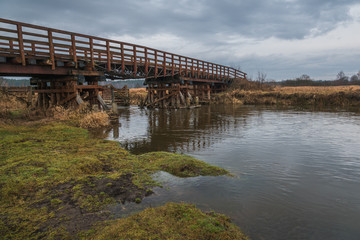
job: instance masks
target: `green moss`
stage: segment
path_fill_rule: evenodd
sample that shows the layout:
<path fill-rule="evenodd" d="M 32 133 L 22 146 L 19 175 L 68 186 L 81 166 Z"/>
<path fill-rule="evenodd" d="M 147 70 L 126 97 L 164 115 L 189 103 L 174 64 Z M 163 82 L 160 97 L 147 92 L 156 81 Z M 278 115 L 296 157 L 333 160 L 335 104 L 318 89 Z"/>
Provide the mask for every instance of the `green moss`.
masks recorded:
<path fill-rule="evenodd" d="M 151 164 L 154 169 L 168 172 L 176 176 L 181 177 L 193 177 L 202 175 L 203 176 L 215 176 L 228 174 L 227 170 L 214 166 L 210 165 L 206 163 L 189 156 L 185 155 L 169 153 L 165 152 L 154 152 L 150 153 L 147 153 L 139 156 L 139 158 Z"/>
<path fill-rule="evenodd" d="M 208 214 L 197 209 L 194 205 L 181 203 L 169 203 L 164 206 L 156 208 L 149 208 L 139 213 L 124 219 L 120 219 L 112 222 L 105 228 L 102 227 L 97 231 L 91 233 L 86 237 L 97 240 L 104 239 L 217 239 L 221 240 L 246 239 L 248 238 L 224 215 L 212 213 Z"/>
<path fill-rule="evenodd" d="M 152 173 L 162 170 L 181 177 L 189 177 L 203 175 L 216 175 L 227 174 L 225 170 L 212 166 L 188 156 L 162 152 L 151 153 L 138 156 L 134 155 L 119 147 L 117 142 L 94 139 L 90 139 L 86 130 L 59 123 L 54 123 L 41 126 L 0 126 L 0 210 L 2 217 L 0 223 L 0 237 L 22 239 L 48 237 L 64 231 L 60 223 L 51 228 L 44 231 L 49 219 L 56 219 L 51 222 L 61 221 L 64 217 L 59 215 L 59 210 L 65 206 L 64 200 L 69 201 L 76 207 L 80 207 L 86 212 L 95 212 L 101 210 L 107 205 L 115 202 L 114 198 L 107 193 L 106 189 L 111 189 L 116 180 L 127 176 L 134 186 L 143 191 L 145 195 L 149 186 L 155 186 L 159 185 L 150 177 Z M 99 190 L 97 184 L 103 180 L 103 189 Z"/>

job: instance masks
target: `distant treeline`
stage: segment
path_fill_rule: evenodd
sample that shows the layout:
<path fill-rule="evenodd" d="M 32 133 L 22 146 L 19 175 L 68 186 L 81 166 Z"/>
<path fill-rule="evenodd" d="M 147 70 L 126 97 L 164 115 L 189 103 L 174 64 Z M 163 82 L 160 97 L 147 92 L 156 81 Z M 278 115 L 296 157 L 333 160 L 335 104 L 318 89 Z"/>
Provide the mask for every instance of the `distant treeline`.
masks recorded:
<path fill-rule="evenodd" d="M 340 71 L 337 75 L 335 80 L 315 80 L 311 79 L 309 75 L 304 74 L 296 79 L 286 80 L 278 82 L 272 81 L 274 82 L 270 82 L 275 85 L 286 86 L 334 86 L 355 85 L 360 85 L 360 71 L 349 78 L 343 71 Z"/>
<path fill-rule="evenodd" d="M 358 80 L 350 81 L 345 79 L 335 80 L 309 80 L 295 79 L 293 80 L 286 80 L 279 82 L 269 82 L 269 84 L 284 86 L 334 86 L 353 85 L 360 85 L 360 80 Z"/>
<path fill-rule="evenodd" d="M 0 87 L 25 87 L 30 86 L 30 80 L 28 79 L 12 79 L 4 78 L 0 77 Z"/>
<path fill-rule="evenodd" d="M 120 89 L 124 87 L 125 85 L 129 88 L 142 88 L 146 87 L 142 84 L 144 84 L 144 79 L 139 79 L 141 80 L 135 79 L 137 80 L 125 80 L 107 81 L 99 82 L 99 85 L 105 85 L 110 84 L 116 88 Z"/>

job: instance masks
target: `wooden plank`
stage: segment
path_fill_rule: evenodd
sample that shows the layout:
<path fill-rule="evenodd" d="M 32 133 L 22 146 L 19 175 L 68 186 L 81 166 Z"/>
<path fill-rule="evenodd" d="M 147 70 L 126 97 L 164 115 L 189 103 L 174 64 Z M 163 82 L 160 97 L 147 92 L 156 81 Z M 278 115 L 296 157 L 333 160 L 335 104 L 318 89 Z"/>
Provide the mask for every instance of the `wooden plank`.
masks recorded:
<path fill-rule="evenodd" d="M 158 99 L 157 99 L 151 103 L 146 106 L 149 106 L 154 105 L 156 103 L 164 100 L 168 98 L 177 94 L 178 94 L 178 91 L 174 92 L 170 94 L 164 96 Z"/>
<path fill-rule="evenodd" d="M 76 98 L 77 94 L 78 93 L 74 93 L 68 96 L 64 99 L 59 102 L 59 103 L 57 104 L 62 105 L 67 102 L 75 98 Z"/>

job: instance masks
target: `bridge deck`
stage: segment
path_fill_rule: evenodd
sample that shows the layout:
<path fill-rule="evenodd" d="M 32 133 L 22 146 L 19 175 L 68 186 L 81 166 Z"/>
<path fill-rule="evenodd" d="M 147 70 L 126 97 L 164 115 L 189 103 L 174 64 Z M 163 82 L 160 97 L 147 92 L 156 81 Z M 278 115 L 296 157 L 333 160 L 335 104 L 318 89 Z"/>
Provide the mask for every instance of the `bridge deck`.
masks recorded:
<path fill-rule="evenodd" d="M 235 78 L 246 78 L 245 73 L 230 67 L 208 62 L 163 51 L 134 44 L 55 29 L 24 23 L 9 20 L 0 18 L 0 75 L 17 76 L 58 75 L 80 75 L 89 76 L 104 75 L 111 78 L 146 78 L 153 79 L 173 77 L 177 76 L 189 81 L 223 83 Z"/>

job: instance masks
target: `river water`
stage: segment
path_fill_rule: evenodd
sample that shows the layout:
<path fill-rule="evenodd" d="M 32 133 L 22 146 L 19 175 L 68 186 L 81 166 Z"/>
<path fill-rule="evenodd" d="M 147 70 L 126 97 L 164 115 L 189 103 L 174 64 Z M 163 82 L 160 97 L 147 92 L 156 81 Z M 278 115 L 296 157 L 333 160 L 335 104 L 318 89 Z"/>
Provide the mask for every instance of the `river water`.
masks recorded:
<path fill-rule="evenodd" d="M 200 209 L 207 211 L 211 210 L 228 215 L 251 239 L 360 239 L 360 114 L 348 112 L 336 112 L 304 111 L 292 109 L 280 110 L 267 107 L 218 105 L 189 110 L 142 110 L 136 107 L 123 108 L 119 119 L 120 127 L 116 127 L 108 133 L 108 139 L 119 141 L 123 147 L 136 154 L 152 151 L 167 151 L 187 154 L 214 165 L 222 167 L 231 172 L 234 176 L 182 178 L 178 178 L 164 172 L 157 173 L 155 178 L 163 184 L 163 188 L 156 188 L 153 195 L 144 199 L 141 204 L 118 205 L 114 209 L 116 216 L 123 216 L 150 206 L 158 206 L 170 201 L 195 203 Z"/>

